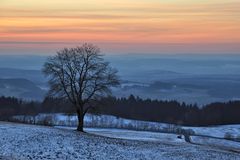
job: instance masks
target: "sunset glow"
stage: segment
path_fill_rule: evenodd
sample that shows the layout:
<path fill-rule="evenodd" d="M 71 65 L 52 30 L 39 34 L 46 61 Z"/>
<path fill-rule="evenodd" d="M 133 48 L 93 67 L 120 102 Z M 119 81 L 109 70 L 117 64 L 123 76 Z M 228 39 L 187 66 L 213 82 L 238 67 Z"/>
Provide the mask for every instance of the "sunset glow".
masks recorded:
<path fill-rule="evenodd" d="M 181 0 L 122 0 L 120 1 L 106 0 L 99 1 L 95 0 L 82 1 L 78 0 L 43 0 L 39 1 L 27 0 L 0 0 L 0 54 L 50 54 L 59 48 L 73 46 L 86 42 L 91 42 L 100 46 L 104 52 L 111 53 L 240 53 L 240 0 L 203 0 L 199 1 Z"/>

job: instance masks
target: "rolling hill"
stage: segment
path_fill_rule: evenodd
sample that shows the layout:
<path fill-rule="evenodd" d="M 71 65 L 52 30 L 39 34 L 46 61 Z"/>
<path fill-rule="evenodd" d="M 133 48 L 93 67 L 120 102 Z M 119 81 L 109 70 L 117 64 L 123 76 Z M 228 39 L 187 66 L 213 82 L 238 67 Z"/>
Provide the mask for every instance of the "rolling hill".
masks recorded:
<path fill-rule="evenodd" d="M 35 84 L 31 81 L 26 79 L 14 78 L 16 79 L 0 79 L 0 96 L 11 96 L 24 99 L 31 100 L 42 100 L 44 97 L 46 91 L 45 91 L 40 88 Z"/>

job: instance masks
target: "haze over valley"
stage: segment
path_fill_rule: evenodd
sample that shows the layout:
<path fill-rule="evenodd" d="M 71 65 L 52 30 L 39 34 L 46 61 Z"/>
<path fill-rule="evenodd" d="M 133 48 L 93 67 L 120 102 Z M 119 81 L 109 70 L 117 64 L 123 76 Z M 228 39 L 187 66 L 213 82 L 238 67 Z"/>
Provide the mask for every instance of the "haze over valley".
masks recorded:
<path fill-rule="evenodd" d="M 201 105 L 218 101 L 222 102 L 232 100 L 239 100 L 240 80 L 240 56 L 236 55 L 231 55 L 227 56 L 223 55 L 156 55 L 138 54 L 136 55 L 106 55 L 105 58 L 114 67 L 118 69 L 121 81 L 121 87 L 113 89 L 113 95 L 120 97 L 127 97 L 132 94 L 145 99 L 147 98 L 165 100 L 177 100 L 181 102 L 192 103 L 196 103 Z M 43 75 L 41 71 L 42 66 L 47 57 L 48 56 L 12 56 L 0 56 L 0 94 L 6 96 L 14 96 L 25 99 L 32 100 L 42 100 L 44 97 L 48 89 L 47 80 Z"/>

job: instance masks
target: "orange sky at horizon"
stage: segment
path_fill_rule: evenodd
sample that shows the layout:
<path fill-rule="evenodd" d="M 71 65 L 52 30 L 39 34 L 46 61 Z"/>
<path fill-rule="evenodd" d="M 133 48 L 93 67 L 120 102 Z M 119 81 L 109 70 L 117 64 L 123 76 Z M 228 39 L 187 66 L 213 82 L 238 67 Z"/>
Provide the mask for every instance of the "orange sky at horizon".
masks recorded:
<path fill-rule="evenodd" d="M 94 0 L 83 1 L 77 0 L 43 0 L 39 1 L 27 0 L 0 0 L 0 54 L 49 54 L 60 48 L 67 47 L 71 47 L 86 42 L 96 43 L 104 52 L 111 53 L 240 53 L 240 0 L 203 0 L 199 1 L 181 0 L 123 0 L 119 1 L 109 0 L 104 0 L 100 1 Z"/>

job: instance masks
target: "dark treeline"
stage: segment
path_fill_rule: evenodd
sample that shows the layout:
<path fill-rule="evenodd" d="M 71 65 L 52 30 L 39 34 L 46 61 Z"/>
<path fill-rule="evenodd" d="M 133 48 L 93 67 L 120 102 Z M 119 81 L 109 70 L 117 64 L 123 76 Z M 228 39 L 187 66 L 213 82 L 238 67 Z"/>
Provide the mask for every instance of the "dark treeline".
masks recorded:
<path fill-rule="evenodd" d="M 128 97 L 130 98 L 119 98 L 111 97 L 105 98 L 100 101 L 99 106 L 94 109 L 88 111 L 95 114 L 105 114 L 112 115 L 124 118 L 158 122 L 171 123 L 182 125 L 197 126 L 219 125 L 222 124 L 240 124 L 240 101 L 232 101 L 224 103 L 214 103 L 204 106 L 200 108 L 196 105 L 192 105 L 183 103 L 180 103 L 176 101 L 168 101 L 152 100 L 148 99 L 144 100 L 133 96 Z M 67 100 L 58 99 L 54 98 L 47 98 L 42 102 L 28 102 L 12 98 L 0 97 L 0 119 L 5 120 L 14 115 L 36 115 L 39 113 L 67 113 L 74 114 L 75 110 Z"/>
<path fill-rule="evenodd" d="M 151 99 L 144 100 L 137 98 L 131 95 L 128 99 L 124 98 L 119 99 L 115 98 L 108 98 L 105 100 L 109 104 L 100 108 L 99 112 L 103 114 L 109 114 L 121 117 L 141 120 L 150 121 L 170 123 L 178 124 L 182 125 L 199 126 L 215 125 L 226 124 L 240 124 L 240 101 L 232 101 L 224 103 L 214 103 L 204 106 L 200 108 L 196 104 L 194 105 L 182 103 L 175 101 L 169 101 L 149 100 Z"/>

